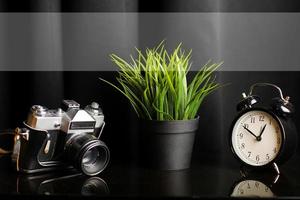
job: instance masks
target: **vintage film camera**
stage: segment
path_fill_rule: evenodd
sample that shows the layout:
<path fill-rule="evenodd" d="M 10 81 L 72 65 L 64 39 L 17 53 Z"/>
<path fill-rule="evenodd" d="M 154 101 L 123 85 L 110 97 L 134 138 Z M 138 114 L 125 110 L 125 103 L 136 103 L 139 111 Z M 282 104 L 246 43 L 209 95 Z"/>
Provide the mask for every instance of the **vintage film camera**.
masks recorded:
<path fill-rule="evenodd" d="M 108 147 L 100 139 L 101 134 L 105 124 L 103 113 L 97 102 L 94 102 L 82 109 L 78 103 L 72 100 L 63 100 L 64 109 L 59 108 L 55 110 L 48 110 L 45 106 L 36 105 L 32 106 L 27 119 L 24 123 L 25 128 L 16 128 L 15 135 L 15 140 L 12 158 L 14 165 L 19 172 L 31 173 L 58 169 L 75 168 L 85 174 L 90 176 L 97 175 L 105 169 L 109 162 L 110 154 Z"/>

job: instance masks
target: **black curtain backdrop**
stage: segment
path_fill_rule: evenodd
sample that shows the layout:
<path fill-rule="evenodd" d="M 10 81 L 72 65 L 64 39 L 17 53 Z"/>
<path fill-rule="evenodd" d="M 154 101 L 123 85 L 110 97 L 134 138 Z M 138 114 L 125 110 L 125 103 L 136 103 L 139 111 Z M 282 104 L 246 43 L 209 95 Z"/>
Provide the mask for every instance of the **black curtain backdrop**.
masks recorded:
<path fill-rule="evenodd" d="M 51 108 L 59 107 L 62 99 L 73 99 L 77 101 L 83 106 L 93 101 L 98 101 L 103 108 L 107 124 L 102 138 L 108 145 L 112 154 L 112 163 L 135 163 L 137 158 L 137 139 L 138 135 L 137 126 L 137 119 L 130 105 L 125 98 L 113 89 L 98 80 L 99 76 L 115 83 L 117 73 L 111 64 L 111 70 L 101 71 L 85 71 L 83 66 L 81 71 L 64 70 L 64 68 L 76 63 L 58 59 L 62 67 L 55 70 L 39 70 L 39 63 L 43 62 L 42 57 L 15 58 L 14 45 L 21 48 L 32 48 L 30 40 L 21 40 L 25 43 L 14 43 L 14 41 L 5 41 L 13 47 L 3 50 L 8 63 L 17 63 L 18 59 L 23 59 L 28 63 L 33 63 L 35 70 L 22 70 L 12 71 L 8 70 L 0 72 L 0 129 L 19 127 L 25 119 L 31 105 L 36 104 L 41 104 Z M 300 118 L 300 96 L 298 90 L 298 86 L 300 82 L 300 71 L 274 71 L 244 71 L 241 66 L 241 71 L 221 71 L 217 73 L 219 82 L 230 84 L 207 98 L 199 111 L 200 119 L 200 124 L 194 148 L 193 163 L 212 162 L 230 164 L 237 164 L 231 154 L 228 143 L 229 127 L 236 113 L 235 107 L 240 98 L 241 92 L 248 91 L 250 85 L 255 82 L 271 82 L 277 84 L 291 97 L 296 109 L 295 120 L 298 125 Z M 223 13 L 238 12 L 299 12 L 300 8 L 299 2 L 290 0 L 285 1 L 275 0 L 271 1 L 267 0 L 230 0 L 226 1 L 218 0 L 185 0 L 167 1 L 107 0 L 26 0 L 22 1 L 6 0 L 0 0 L 0 13 L 22 13 L 26 12 L 39 13 L 57 12 L 66 13 L 85 13 L 166 12 L 174 13 L 181 12 L 219 12 Z M 134 35 L 129 39 L 139 44 L 142 49 L 156 36 L 155 30 L 151 38 L 140 35 L 137 39 Z M 80 56 L 76 49 L 60 49 L 62 54 L 70 56 Z M 120 41 L 124 41 L 124 48 L 133 48 L 125 35 Z M 73 32 L 69 30 L 68 35 L 62 35 L 62 39 L 78 34 L 78 40 L 80 36 L 75 28 Z M 271 98 L 273 93 L 262 93 L 265 99 Z M 10 28 L 10 21 L 6 21 L 7 25 Z M 61 29 L 73 29 L 67 26 Z M 129 35 L 137 34 L 135 29 L 134 33 Z M 38 51 L 31 51 L 38 54 Z M 102 58 L 107 59 L 109 64 L 109 58 Z"/>

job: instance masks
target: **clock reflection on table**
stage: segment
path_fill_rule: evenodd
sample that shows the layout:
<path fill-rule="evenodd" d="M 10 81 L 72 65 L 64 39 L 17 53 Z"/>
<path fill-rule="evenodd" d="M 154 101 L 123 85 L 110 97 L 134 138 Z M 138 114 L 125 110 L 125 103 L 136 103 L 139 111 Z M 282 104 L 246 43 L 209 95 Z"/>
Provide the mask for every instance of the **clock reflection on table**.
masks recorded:
<path fill-rule="evenodd" d="M 273 193 L 271 187 L 260 181 L 256 180 L 244 180 L 240 182 L 235 186 L 231 195 L 233 197 L 267 197 L 269 198 L 277 196 Z"/>
<path fill-rule="evenodd" d="M 109 190 L 108 186 L 105 181 L 101 178 L 96 176 L 94 177 L 89 177 L 81 174 L 75 173 L 70 173 L 61 175 L 57 174 L 30 175 L 18 175 L 16 182 L 16 187 L 17 193 L 22 194 L 43 194 L 47 195 L 56 194 L 67 194 L 65 193 L 84 195 L 109 195 Z"/>
<path fill-rule="evenodd" d="M 283 194 L 287 195 L 286 188 L 292 188 L 291 184 L 288 177 L 284 173 L 280 174 L 274 173 L 274 171 L 265 169 L 267 170 L 253 171 L 248 172 L 244 170 L 240 170 L 240 178 L 236 181 L 234 183 L 230 191 L 230 196 L 233 197 L 262 198 L 270 198 L 279 197 L 283 195 Z"/>

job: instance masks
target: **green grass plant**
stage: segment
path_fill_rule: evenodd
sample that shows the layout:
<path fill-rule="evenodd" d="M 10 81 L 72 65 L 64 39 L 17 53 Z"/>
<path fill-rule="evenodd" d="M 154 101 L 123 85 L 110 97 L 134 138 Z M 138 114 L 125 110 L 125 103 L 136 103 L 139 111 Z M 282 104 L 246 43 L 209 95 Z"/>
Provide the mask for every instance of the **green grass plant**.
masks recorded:
<path fill-rule="evenodd" d="M 119 86 L 101 78 L 100 79 L 116 89 L 128 99 L 139 118 L 153 120 L 185 120 L 194 119 L 204 99 L 210 94 L 221 86 L 216 80 L 214 73 L 222 63 L 212 63 L 209 61 L 200 69 L 189 82 L 187 76 L 190 72 L 191 62 L 190 62 L 192 50 L 186 53 L 182 48 L 180 43 L 173 52 L 169 53 L 166 50 L 164 41 L 157 46 L 151 49 L 147 48 L 144 52 L 136 48 L 137 54 L 136 58 L 130 55 L 130 61 L 127 61 L 114 54 L 109 55 L 111 59 L 119 68 L 117 79 Z"/>

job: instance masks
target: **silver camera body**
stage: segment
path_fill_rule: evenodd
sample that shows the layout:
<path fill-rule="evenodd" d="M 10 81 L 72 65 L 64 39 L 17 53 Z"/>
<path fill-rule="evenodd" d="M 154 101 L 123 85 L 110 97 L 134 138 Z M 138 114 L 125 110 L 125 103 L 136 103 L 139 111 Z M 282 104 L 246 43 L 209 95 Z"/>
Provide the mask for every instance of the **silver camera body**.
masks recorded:
<path fill-rule="evenodd" d="M 63 100 L 64 110 L 61 108 L 49 110 L 45 107 L 40 105 L 36 105 L 32 106 L 26 121 L 25 125 L 35 129 L 50 130 L 59 130 L 65 133 L 70 134 L 79 134 L 85 132 L 99 132 L 98 137 L 100 139 L 101 132 L 100 130 L 104 128 L 104 116 L 101 108 L 100 108 L 98 103 L 94 102 L 86 106 L 84 110 L 80 109 L 80 104 L 73 100 Z"/>
<path fill-rule="evenodd" d="M 24 123 L 25 128 L 16 128 L 15 141 L 12 159 L 15 163 L 18 171 L 29 173 L 44 171 L 60 168 L 68 168 L 73 167 L 78 169 L 87 175 L 96 175 L 105 169 L 109 161 L 110 154 L 107 146 L 100 139 L 101 134 L 105 125 L 103 113 L 98 103 L 94 102 L 82 109 L 78 103 L 73 100 L 63 100 L 63 108 L 50 110 L 43 106 L 39 105 L 32 106 L 28 115 L 27 119 Z"/>

